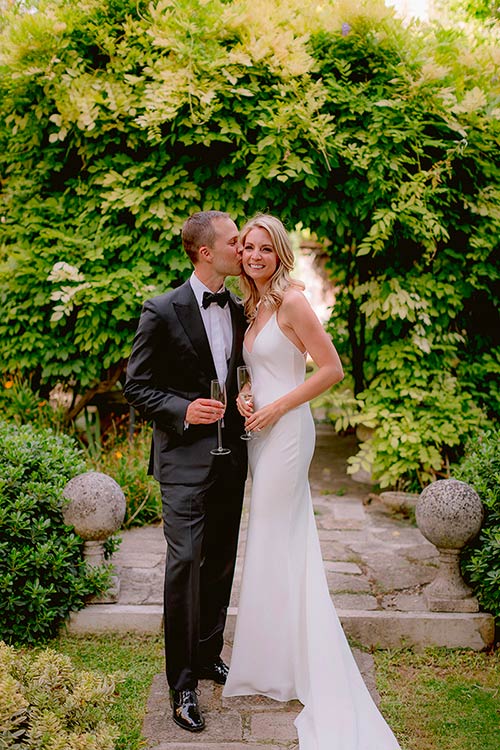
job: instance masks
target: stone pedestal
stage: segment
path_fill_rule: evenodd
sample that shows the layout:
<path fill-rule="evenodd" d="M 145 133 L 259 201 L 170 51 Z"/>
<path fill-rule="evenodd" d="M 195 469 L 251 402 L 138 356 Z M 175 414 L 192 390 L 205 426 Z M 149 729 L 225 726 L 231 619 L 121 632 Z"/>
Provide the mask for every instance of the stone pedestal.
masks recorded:
<path fill-rule="evenodd" d="M 420 530 L 425 537 L 438 548 L 440 555 L 437 577 L 424 589 L 428 610 L 435 612 L 479 612 L 479 605 L 471 590 L 462 579 L 460 568 L 460 553 L 463 547 L 476 536 L 480 529 L 484 513 L 481 501 L 474 489 L 465 483 L 454 479 L 437 481 L 427 486 L 421 494 L 416 507 L 416 519 Z"/>
<path fill-rule="evenodd" d="M 434 581 L 427 586 L 424 595 L 430 611 L 441 612 L 479 612 L 479 605 L 477 599 L 473 595 L 472 589 L 464 582 L 460 570 L 460 549 L 439 549 L 440 556 L 438 573 Z"/>
<path fill-rule="evenodd" d="M 107 564 L 104 554 L 104 541 L 120 528 L 125 515 L 126 503 L 124 493 L 115 480 L 103 473 L 90 471 L 73 478 L 64 486 L 63 495 L 68 501 L 62 510 L 65 523 L 74 527 L 76 533 L 84 539 L 84 559 L 88 565 L 99 567 Z M 118 601 L 119 589 L 119 578 L 114 574 L 110 588 L 103 596 L 92 598 L 93 603 L 109 603 Z"/>
<path fill-rule="evenodd" d="M 96 567 L 106 564 L 104 553 L 104 546 L 102 541 L 85 541 L 84 546 L 84 558 L 87 564 Z"/>

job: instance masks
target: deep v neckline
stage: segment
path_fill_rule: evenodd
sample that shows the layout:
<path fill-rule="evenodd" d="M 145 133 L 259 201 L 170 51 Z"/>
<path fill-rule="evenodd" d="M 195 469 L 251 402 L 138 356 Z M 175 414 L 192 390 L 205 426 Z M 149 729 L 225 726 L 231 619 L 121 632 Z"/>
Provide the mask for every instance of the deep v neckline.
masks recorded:
<path fill-rule="evenodd" d="M 253 351 L 256 342 L 258 338 L 268 325 L 272 318 L 276 316 L 276 311 L 274 311 L 263 326 L 262 327 L 257 333 L 253 341 L 252 347 L 251 351 L 245 342 L 244 338 L 243 345 L 245 349 L 246 349 L 247 353 L 251 355 Z"/>

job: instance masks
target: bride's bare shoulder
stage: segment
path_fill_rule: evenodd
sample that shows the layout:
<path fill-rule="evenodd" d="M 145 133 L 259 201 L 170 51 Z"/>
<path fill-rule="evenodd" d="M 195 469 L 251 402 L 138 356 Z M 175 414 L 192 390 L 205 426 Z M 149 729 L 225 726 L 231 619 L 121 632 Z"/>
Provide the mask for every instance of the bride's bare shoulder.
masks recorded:
<path fill-rule="evenodd" d="M 310 305 L 301 288 L 293 285 L 286 290 L 283 296 L 281 307 L 285 313 L 297 311 L 303 311 L 310 307 Z"/>

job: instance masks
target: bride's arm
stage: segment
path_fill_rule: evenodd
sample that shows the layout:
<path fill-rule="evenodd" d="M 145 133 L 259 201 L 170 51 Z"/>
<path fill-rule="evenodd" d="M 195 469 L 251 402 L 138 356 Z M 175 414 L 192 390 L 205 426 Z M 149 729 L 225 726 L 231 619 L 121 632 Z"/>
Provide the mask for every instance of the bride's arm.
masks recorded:
<path fill-rule="evenodd" d="M 315 373 L 294 389 L 270 404 L 256 411 L 246 422 L 247 430 L 261 429 L 275 422 L 288 411 L 318 396 L 343 378 L 342 364 L 334 345 L 304 295 L 296 289 L 289 289 L 286 293 L 278 313 L 278 323 L 283 333 L 302 351 L 307 351 L 317 367 Z"/>

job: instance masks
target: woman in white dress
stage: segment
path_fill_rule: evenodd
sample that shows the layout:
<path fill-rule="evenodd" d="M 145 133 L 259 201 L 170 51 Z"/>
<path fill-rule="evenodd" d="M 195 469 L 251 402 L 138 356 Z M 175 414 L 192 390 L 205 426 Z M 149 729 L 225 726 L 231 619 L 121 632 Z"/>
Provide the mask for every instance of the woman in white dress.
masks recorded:
<path fill-rule="evenodd" d="M 295 721 L 301 750 L 398 750 L 399 744 L 371 698 L 352 655 L 329 594 L 313 512 L 307 473 L 314 449 L 315 430 L 308 402 L 344 377 L 337 352 L 303 293 L 303 285 L 289 278 L 295 261 L 287 232 L 278 218 L 261 214 L 246 224 L 241 233 L 245 307 L 250 323 L 244 341 L 244 358 L 252 373 L 253 409 L 238 399 L 240 412 L 246 417 L 246 429 L 256 434 L 249 442 L 249 459 L 252 478 L 252 493 L 243 573 L 231 664 L 223 696 L 262 694 L 283 702 L 298 698 L 305 706 Z M 315 372 L 305 381 L 305 365 L 307 352 L 317 366 Z"/>

